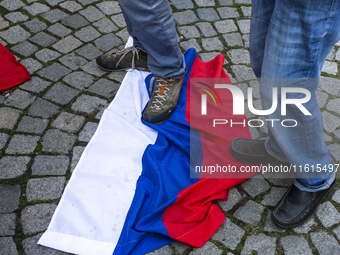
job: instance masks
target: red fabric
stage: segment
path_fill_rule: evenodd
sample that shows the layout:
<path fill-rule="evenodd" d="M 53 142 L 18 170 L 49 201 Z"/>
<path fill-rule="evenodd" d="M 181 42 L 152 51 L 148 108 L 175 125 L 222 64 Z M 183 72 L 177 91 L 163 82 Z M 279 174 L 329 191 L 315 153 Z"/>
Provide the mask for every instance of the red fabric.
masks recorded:
<path fill-rule="evenodd" d="M 5 46 L 0 43 L 0 91 L 6 90 L 18 85 L 31 78 L 30 75 L 27 70 L 24 66 L 17 62 L 14 56 Z"/>
<path fill-rule="evenodd" d="M 166 209 L 162 220 L 171 238 L 195 247 L 201 247 L 219 227 L 226 218 L 218 206 L 213 203 L 213 200 L 227 200 L 229 188 L 234 186 L 244 181 L 254 175 L 254 173 L 241 174 L 229 173 L 222 173 L 213 177 L 208 173 L 201 173 L 199 181 L 180 192 L 174 204 Z M 234 121 L 241 122 L 247 119 L 245 115 L 232 116 L 232 95 L 230 91 L 226 89 L 216 89 L 223 105 L 216 99 L 219 105 L 216 106 L 214 102 L 208 98 L 208 115 L 201 115 L 199 111 L 191 109 L 193 108 L 200 109 L 202 90 L 191 87 L 187 92 L 187 98 L 186 121 L 190 123 L 191 128 L 198 129 L 202 144 L 203 160 L 202 166 L 209 166 L 218 164 L 221 166 L 233 165 L 240 169 L 240 165 L 248 165 L 237 161 L 232 157 L 229 151 L 230 142 L 235 138 L 240 137 L 252 139 L 247 126 L 237 125 L 230 127 L 230 125 L 220 125 L 215 128 L 211 127 L 213 119 L 233 119 Z M 215 83 L 231 84 L 229 77 L 223 70 L 224 56 L 219 54 L 215 59 L 209 62 L 203 62 L 197 58 L 192 69 L 188 86 L 203 87 L 195 82 L 194 78 L 215 78 L 217 79 L 201 80 L 213 88 Z M 217 80 L 222 77 L 224 80 Z"/>

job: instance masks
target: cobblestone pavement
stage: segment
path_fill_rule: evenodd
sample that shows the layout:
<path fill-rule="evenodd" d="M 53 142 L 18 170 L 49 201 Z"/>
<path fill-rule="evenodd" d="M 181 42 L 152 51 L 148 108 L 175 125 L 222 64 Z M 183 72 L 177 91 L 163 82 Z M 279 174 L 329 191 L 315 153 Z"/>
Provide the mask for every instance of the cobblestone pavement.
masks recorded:
<path fill-rule="evenodd" d="M 85 0 L 0 0 L 0 42 L 13 52 L 19 61 L 24 64 L 32 75 L 32 80 L 0 94 L 0 254 L 65 254 L 61 252 L 36 245 L 37 241 L 47 227 L 65 186 L 84 148 L 97 128 L 102 112 L 112 100 L 125 74 L 101 72 L 93 60 L 102 53 L 121 49 L 129 36 L 118 1 Z M 211 255 L 226 254 L 253 254 L 254 249 L 259 254 L 340 254 L 340 194 L 339 185 L 322 203 L 315 216 L 304 225 L 294 229 L 283 230 L 275 227 L 269 217 L 271 211 L 291 182 L 286 180 L 260 178 L 250 180 L 230 190 L 230 199 L 226 202 L 217 202 L 227 217 L 225 222 L 202 248 L 196 249 L 177 242 L 150 253 L 154 255 L 181 254 L 207 254 Z M 207 62 L 221 52 L 225 57 L 225 68 L 235 84 L 243 90 L 250 86 L 255 89 L 255 106 L 260 104 L 258 85 L 250 66 L 248 38 L 251 8 L 251 0 L 172 0 L 171 5 L 177 25 L 178 39 L 183 52 L 191 47 L 195 47 L 201 59 Z M 325 140 L 329 145 L 334 160 L 338 162 L 340 158 L 340 84 L 339 75 L 340 51 L 338 43 L 327 57 L 322 74 L 328 78 L 318 87 L 317 96 L 325 121 Z M 267 128 L 251 129 L 253 138 L 266 137 Z M 250 118 L 258 118 L 248 112 Z"/>

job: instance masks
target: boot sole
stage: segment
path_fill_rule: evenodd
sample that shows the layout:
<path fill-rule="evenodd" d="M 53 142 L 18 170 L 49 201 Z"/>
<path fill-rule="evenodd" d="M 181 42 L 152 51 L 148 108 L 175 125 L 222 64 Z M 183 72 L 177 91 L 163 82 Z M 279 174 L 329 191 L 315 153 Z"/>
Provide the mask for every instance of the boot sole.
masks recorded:
<path fill-rule="evenodd" d="M 130 67 L 128 68 L 114 69 L 108 69 L 101 66 L 97 64 L 97 66 L 101 69 L 105 71 L 112 72 L 116 72 L 125 71 L 133 68 Z M 151 71 L 147 68 L 138 68 L 138 67 L 133 70 L 147 71 Z"/>

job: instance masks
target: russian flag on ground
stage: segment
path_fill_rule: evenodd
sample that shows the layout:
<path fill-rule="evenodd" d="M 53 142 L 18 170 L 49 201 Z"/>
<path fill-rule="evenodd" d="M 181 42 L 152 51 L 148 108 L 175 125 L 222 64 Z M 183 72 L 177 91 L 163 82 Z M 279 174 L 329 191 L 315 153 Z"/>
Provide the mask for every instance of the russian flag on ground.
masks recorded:
<path fill-rule="evenodd" d="M 48 229 L 40 239 L 39 244 L 75 254 L 122 255 L 132 254 L 141 255 L 177 240 L 195 247 L 201 247 L 225 220 L 225 216 L 213 200 L 227 200 L 229 188 L 251 177 L 255 173 L 244 175 L 238 179 L 235 173 L 227 172 L 212 175 L 208 172 L 197 172 L 197 166 L 233 166 L 239 169 L 242 163 L 235 161 L 229 152 L 229 144 L 236 137 L 251 138 L 248 128 L 241 125 L 234 126 L 222 125 L 213 129 L 212 120 L 218 118 L 233 118 L 235 123 L 246 120 L 246 116 L 232 116 L 232 96 L 229 90 L 214 91 L 210 83 L 218 82 L 220 78 L 231 83 L 223 68 L 224 57 L 220 55 L 208 63 L 199 60 L 194 49 L 189 49 L 185 56 L 188 70 L 176 109 L 170 119 L 159 125 L 152 125 L 141 120 L 142 112 L 149 99 L 149 82 L 152 76 L 145 72 L 135 71 L 128 72 L 115 99 L 105 111 L 96 133 L 86 148 L 66 188 Z M 208 115 L 201 115 L 201 105 L 202 93 L 211 96 L 207 101 Z M 204 82 L 199 82 L 202 77 Z M 221 104 L 218 108 L 217 101 Z"/>

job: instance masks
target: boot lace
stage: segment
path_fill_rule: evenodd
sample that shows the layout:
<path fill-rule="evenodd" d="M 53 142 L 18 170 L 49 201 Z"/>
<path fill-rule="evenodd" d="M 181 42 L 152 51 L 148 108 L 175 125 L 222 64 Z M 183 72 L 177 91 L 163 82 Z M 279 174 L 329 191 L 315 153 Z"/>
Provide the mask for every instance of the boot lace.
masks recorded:
<path fill-rule="evenodd" d="M 150 94 L 152 91 L 152 86 L 154 82 L 155 78 L 156 80 L 155 88 L 154 88 L 152 100 L 150 108 L 153 109 L 157 110 L 161 110 L 161 106 L 163 106 L 166 102 L 168 94 L 168 93 L 170 90 L 168 86 L 174 79 L 170 78 L 165 78 L 155 77 L 155 76 L 151 79 L 149 88 Z M 161 88 L 165 86 L 163 93 L 160 95 Z"/>
<path fill-rule="evenodd" d="M 133 46 L 128 48 L 120 50 L 114 53 L 111 53 L 110 56 L 114 56 L 115 57 L 121 55 L 122 55 L 116 65 L 117 68 L 119 64 L 126 55 L 130 52 L 132 52 L 132 63 L 131 68 L 134 69 L 135 69 L 135 57 L 136 55 L 138 60 L 139 58 L 139 49 Z"/>

